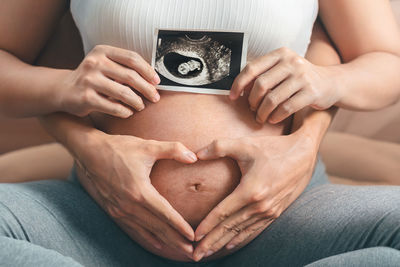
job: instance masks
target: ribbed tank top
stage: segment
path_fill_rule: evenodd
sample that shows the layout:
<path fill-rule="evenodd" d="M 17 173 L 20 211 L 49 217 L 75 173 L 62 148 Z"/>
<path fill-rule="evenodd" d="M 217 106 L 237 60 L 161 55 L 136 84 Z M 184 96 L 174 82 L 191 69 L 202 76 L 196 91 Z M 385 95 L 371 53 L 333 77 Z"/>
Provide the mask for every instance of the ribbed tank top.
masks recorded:
<path fill-rule="evenodd" d="M 273 50 L 284 46 L 292 49 L 300 55 L 304 56 L 309 43 L 313 25 L 318 13 L 318 0 L 71 0 L 71 11 L 81 34 L 86 55 L 95 46 L 99 44 L 106 44 L 132 50 L 137 52 L 150 62 L 155 28 L 192 29 L 215 30 L 231 30 L 247 32 L 249 38 L 248 55 L 249 60 L 263 55 Z"/>

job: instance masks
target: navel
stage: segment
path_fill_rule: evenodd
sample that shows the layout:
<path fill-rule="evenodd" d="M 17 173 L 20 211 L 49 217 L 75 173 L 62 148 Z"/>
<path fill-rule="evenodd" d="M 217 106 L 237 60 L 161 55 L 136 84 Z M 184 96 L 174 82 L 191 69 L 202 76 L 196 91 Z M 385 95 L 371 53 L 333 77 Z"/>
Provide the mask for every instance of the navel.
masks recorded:
<path fill-rule="evenodd" d="M 200 191 L 202 187 L 201 183 L 195 183 L 191 185 L 189 186 L 191 187 L 189 187 L 192 192 L 198 192 Z"/>

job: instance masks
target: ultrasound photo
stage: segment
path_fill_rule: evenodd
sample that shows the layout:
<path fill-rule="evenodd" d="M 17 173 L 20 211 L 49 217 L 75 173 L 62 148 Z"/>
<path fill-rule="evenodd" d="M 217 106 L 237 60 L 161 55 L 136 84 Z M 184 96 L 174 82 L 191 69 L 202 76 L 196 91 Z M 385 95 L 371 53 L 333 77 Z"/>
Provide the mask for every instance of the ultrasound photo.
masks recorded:
<path fill-rule="evenodd" d="M 160 29 L 156 31 L 155 42 L 153 50 L 152 64 L 162 80 L 157 89 L 213 94 L 228 94 L 235 78 L 246 64 L 247 46 L 247 37 L 245 33 L 241 32 L 202 31 L 196 30 L 172 30 Z"/>

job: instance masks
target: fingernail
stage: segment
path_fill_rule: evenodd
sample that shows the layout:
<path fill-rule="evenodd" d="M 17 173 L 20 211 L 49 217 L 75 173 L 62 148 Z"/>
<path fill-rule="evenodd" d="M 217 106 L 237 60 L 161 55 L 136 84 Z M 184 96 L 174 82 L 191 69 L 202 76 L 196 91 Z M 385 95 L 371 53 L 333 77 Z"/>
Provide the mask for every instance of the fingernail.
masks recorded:
<path fill-rule="evenodd" d="M 192 152 L 190 151 L 186 151 L 188 152 L 184 152 L 185 156 L 192 161 L 196 161 L 197 159 L 196 155 Z"/>
<path fill-rule="evenodd" d="M 159 75 L 157 74 L 156 73 L 153 79 L 153 81 L 155 84 L 159 84 L 161 80 L 160 79 Z"/>
<path fill-rule="evenodd" d="M 196 237 L 196 241 L 198 241 L 202 240 L 205 235 L 200 235 L 202 236 Z"/>
<path fill-rule="evenodd" d="M 154 243 L 153 246 L 158 249 L 161 250 L 162 248 L 162 246 L 158 243 Z"/>
<path fill-rule="evenodd" d="M 201 150 L 197 153 L 198 157 L 205 157 L 208 153 L 208 148 L 206 148 Z"/>
<path fill-rule="evenodd" d="M 156 93 L 153 98 L 153 102 L 158 102 L 160 99 L 160 95 L 157 93 Z"/>
<path fill-rule="evenodd" d="M 205 252 L 202 251 L 198 253 L 196 259 L 195 260 L 197 261 L 201 260 L 204 256 Z"/>
<path fill-rule="evenodd" d="M 227 249 L 230 250 L 234 248 L 236 246 L 232 244 L 228 244 L 230 245 L 227 245 Z"/>
<path fill-rule="evenodd" d="M 211 250 L 207 251 L 207 252 L 205 256 L 207 257 L 211 256 L 214 252 Z"/>
<path fill-rule="evenodd" d="M 188 245 L 186 248 L 186 252 L 192 256 L 193 252 L 193 246 L 192 245 Z"/>
<path fill-rule="evenodd" d="M 133 111 L 129 110 L 125 110 L 125 112 L 124 110 L 122 115 L 125 117 L 129 117 L 133 115 Z"/>
<path fill-rule="evenodd" d="M 193 242 L 195 241 L 195 237 L 194 233 L 189 233 L 189 235 L 185 237 L 190 241 Z"/>

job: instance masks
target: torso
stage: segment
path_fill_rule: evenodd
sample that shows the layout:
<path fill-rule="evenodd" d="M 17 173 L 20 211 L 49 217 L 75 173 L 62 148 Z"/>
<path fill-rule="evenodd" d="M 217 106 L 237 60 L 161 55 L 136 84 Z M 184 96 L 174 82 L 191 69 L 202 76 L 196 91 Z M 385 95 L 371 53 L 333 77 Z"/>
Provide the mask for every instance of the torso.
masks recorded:
<path fill-rule="evenodd" d="M 71 0 L 71 9 L 77 25 L 81 33 L 86 54 L 97 44 L 107 44 L 136 51 L 150 62 L 154 28 L 207 29 L 216 30 L 220 29 L 244 31 L 249 34 L 248 59 L 252 60 L 282 46 L 289 47 L 301 55 L 305 54 L 310 39 L 312 27 L 318 11 L 317 0 L 217 0 L 136 0 L 132 1 L 122 0 Z M 252 135 L 282 135 L 290 125 L 290 119 L 278 125 L 265 124 L 261 126 L 255 122 L 255 114 L 250 111 L 245 96 L 233 103 L 225 96 L 207 95 L 184 93 L 161 92 L 161 100 L 156 104 L 146 103 L 146 109 L 124 120 L 98 114 L 92 117 L 97 127 L 109 133 L 132 135 L 147 139 L 153 139 L 163 141 L 179 141 L 195 151 L 219 138 L 236 138 Z M 161 160 L 154 167 L 151 174 L 152 183 L 156 188 L 194 228 L 213 207 L 231 192 L 238 183 L 241 175 L 236 163 L 232 159 L 224 158 L 219 160 L 198 162 L 192 165 L 185 165 L 169 160 Z M 152 252 L 171 259 L 180 260 L 185 259 L 170 251 L 161 251 L 152 250 Z M 142 244 L 145 240 L 135 240 Z"/>

